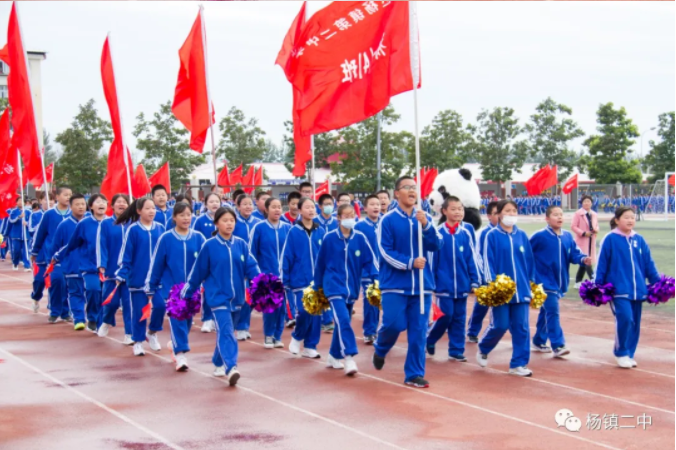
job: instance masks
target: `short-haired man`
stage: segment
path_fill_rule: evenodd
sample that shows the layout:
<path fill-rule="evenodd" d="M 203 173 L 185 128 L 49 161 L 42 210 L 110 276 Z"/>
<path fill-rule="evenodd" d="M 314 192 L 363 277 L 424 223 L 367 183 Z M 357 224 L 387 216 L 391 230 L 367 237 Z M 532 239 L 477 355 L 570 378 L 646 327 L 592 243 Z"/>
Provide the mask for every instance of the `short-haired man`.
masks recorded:
<path fill-rule="evenodd" d="M 160 223 L 167 229 L 169 229 L 173 220 L 172 219 L 173 209 L 167 206 L 168 194 L 166 187 L 160 184 L 153 186 L 151 193 L 152 193 L 152 199 L 156 208 L 156 214 L 153 221 Z"/>
<path fill-rule="evenodd" d="M 255 196 L 256 202 L 256 209 L 251 215 L 263 221 L 267 220 L 266 219 L 265 212 L 265 204 L 267 199 L 271 197 L 270 193 L 266 191 L 258 191 Z"/>

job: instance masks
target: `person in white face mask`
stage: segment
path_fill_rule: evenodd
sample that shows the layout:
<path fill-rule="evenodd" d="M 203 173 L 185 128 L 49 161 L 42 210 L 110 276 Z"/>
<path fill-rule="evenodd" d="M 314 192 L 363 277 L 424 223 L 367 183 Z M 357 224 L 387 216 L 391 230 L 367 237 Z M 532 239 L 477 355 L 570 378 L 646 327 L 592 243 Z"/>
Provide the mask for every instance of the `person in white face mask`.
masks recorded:
<path fill-rule="evenodd" d="M 477 356 L 477 362 L 482 368 L 488 365 L 488 355 L 497 345 L 508 329 L 511 333 L 513 349 L 509 372 L 514 375 L 527 377 L 532 376 L 532 371 L 527 366 L 530 355 L 529 309 L 532 296 L 530 284 L 535 278 L 534 259 L 529 239 L 525 232 L 517 228 L 518 216 L 518 206 L 513 200 L 503 200 L 498 203 L 497 210 L 499 217 L 499 224 L 488 233 L 483 249 L 484 277 L 488 284 L 499 275 L 506 275 L 516 283 L 516 293 L 509 303 L 491 309 L 491 319 L 490 324 L 479 341 Z"/>

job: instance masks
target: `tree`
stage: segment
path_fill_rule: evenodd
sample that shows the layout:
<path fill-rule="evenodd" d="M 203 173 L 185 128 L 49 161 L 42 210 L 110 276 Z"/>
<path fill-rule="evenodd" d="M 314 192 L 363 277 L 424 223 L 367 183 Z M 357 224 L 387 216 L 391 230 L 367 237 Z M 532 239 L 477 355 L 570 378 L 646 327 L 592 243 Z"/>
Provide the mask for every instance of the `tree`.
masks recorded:
<path fill-rule="evenodd" d="M 53 148 L 50 135 L 45 128 L 43 130 L 43 146 L 45 151 L 44 154 L 44 162 L 45 166 L 46 166 L 54 162 L 58 161 L 59 157 L 57 153 Z"/>
<path fill-rule="evenodd" d="M 420 140 L 421 167 L 436 167 L 440 171 L 460 167 L 467 162 L 473 145 L 473 137 L 469 127 L 463 126 L 463 120 L 460 114 L 452 110 L 444 110 L 437 114 L 430 125 L 424 128 Z M 410 159 L 412 162 L 416 156 L 412 153 L 416 150 L 412 146 Z"/>
<path fill-rule="evenodd" d="M 530 117 L 531 121 L 524 128 L 529 134 L 529 138 L 532 158 L 539 162 L 539 168 L 549 165 L 558 165 L 560 177 L 566 179 L 572 172 L 576 163 L 576 153 L 568 146 L 573 139 L 583 136 L 584 133 L 572 119 L 566 116 L 572 115 L 572 109 L 563 104 L 559 104 L 550 98 L 548 98 L 536 106 L 536 113 Z"/>
<path fill-rule="evenodd" d="M 527 141 L 516 141 L 522 130 L 518 123 L 518 118 L 514 116 L 514 110 L 506 107 L 497 107 L 490 111 L 484 110 L 478 114 L 476 126 L 471 126 L 476 142 L 472 151 L 481 165 L 483 179 L 501 183 L 511 179 L 512 171 L 520 172 L 529 152 Z"/>
<path fill-rule="evenodd" d="M 217 155 L 225 157 L 229 164 L 234 167 L 240 164 L 249 164 L 254 162 L 261 161 L 267 149 L 266 142 L 264 137 L 266 133 L 259 127 L 257 119 L 252 118 L 247 121 L 243 112 L 235 107 L 232 107 L 224 118 L 219 122 L 219 129 L 221 133 L 221 139 L 218 144 Z"/>
<path fill-rule="evenodd" d="M 191 150 L 189 146 L 188 131 L 180 124 L 171 111 L 171 102 L 169 101 L 160 105 L 159 111 L 154 113 L 151 121 L 146 121 L 144 114 L 140 113 L 137 117 L 137 122 L 133 134 L 137 139 L 137 149 L 145 151 L 145 156 L 142 162 L 149 176 L 165 163 L 169 161 L 171 184 L 171 190 L 176 191 L 188 180 L 190 175 L 197 166 L 205 162 L 205 158 Z"/>
<path fill-rule="evenodd" d="M 344 184 L 344 188 L 353 192 L 374 192 L 377 187 L 377 115 L 355 124 L 339 130 L 335 141 L 335 149 L 337 153 L 344 155 L 341 161 L 331 163 L 332 174 L 336 176 L 336 181 Z M 385 130 L 386 126 L 394 124 L 400 117 L 391 105 L 382 112 L 381 141 L 381 182 L 383 186 L 392 186 L 405 168 L 406 160 L 406 155 L 410 150 L 413 138 L 409 132 L 392 132 Z"/>
<path fill-rule="evenodd" d="M 100 185 L 105 173 L 107 157 L 101 155 L 105 144 L 109 144 L 112 139 L 112 133 L 110 123 L 99 117 L 96 109 L 94 100 L 90 99 L 86 104 L 79 106 L 79 110 L 70 127 L 57 135 L 55 141 L 62 146 L 63 152 L 59 160 L 59 168 L 56 172 L 56 185 L 65 184 L 70 186 L 74 192 L 88 193 L 93 187 Z"/>
<path fill-rule="evenodd" d="M 276 145 L 272 140 L 268 139 L 265 143 L 265 151 L 261 159 L 262 162 L 273 163 L 280 163 L 285 162 L 286 158 L 286 153 L 284 150 L 283 146 Z"/>
<path fill-rule="evenodd" d="M 662 139 L 658 144 L 653 141 L 649 142 L 651 148 L 645 159 L 646 164 L 653 173 L 650 178 L 650 183 L 664 178 L 666 172 L 675 172 L 675 112 L 673 112 L 664 113 L 659 116 L 659 122 L 657 134 Z"/>
<path fill-rule="evenodd" d="M 315 163 L 316 167 L 329 167 L 329 163 L 327 162 L 327 158 L 336 152 L 335 142 L 337 137 L 336 133 L 332 131 L 319 134 L 313 136 L 314 143 Z M 292 172 L 295 153 L 295 144 L 293 140 L 293 121 L 284 121 L 286 132 L 283 136 L 283 142 L 286 152 L 284 161 L 286 169 Z M 309 180 L 310 175 L 311 161 L 306 166 L 306 175 Z"/>
<path fill-rule="evenodd" d="M 589 178 L 600 184 L 629 183 L 640 183 L 642 178 L 637 160 L 632 160 L 628 158 L 631 153 L 630 149 L 635 142 L 632 138 L 639 136 L 638 129 L 627 116 L 625 108 L 614 109 L 613 102 L 600 105 L 597 111 L 597 131 L 601 134 L 588 136 L 583 145 L 588 148 L 589 156 L 587 165 Z"/>

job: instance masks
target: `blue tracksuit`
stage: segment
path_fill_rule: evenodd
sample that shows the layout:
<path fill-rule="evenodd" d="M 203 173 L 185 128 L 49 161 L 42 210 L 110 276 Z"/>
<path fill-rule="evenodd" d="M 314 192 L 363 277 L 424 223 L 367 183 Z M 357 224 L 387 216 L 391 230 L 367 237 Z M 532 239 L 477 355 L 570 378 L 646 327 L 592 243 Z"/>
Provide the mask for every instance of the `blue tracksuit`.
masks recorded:
<path fill-rule="evenodd" d="M 70 216 L 58 226 L 52 244 L 55 252 L 52 258 L 56 263 L 50 276 L 53 289 L 55 282 L 59 284 L 63 300 L 59 311 L 59 307 L 51 297 L 50 291 L 50 309 L 52 317 L 67 317 L 69 308 L 75 324 L 85 322 L 85 287 L 80 268 L 80 262 L 84 253 L 79 249 L 68 251 L 68 245 L 79 223 L 74 217 Z M 88 320 L 95 321 L 95 316 Z M 59 276 L 54 275 L 58 270 Z"/>
<path fill-rule="evenodd" d="M 508 329 L 512 336 L 513 353 L 510 363 L 510 368 L 523 367 L 527 366 L 530 356 L 530 348 L 529 311 L 531 296 L 530 282 L 535 280 L 534 275 L 534 260 L 530 243 L 526 233 L 514 226 L 511 233 L 506 232 L 500 224 L 488 233 L 483 251 L 484 277 L 489 284 L 497 275 L 502 274 L 509 276 L 516 284 L 516 293 L 508 304 L 497 307 L 491 308 L 491 322 L 479 343 L 479 349 L 482 354 L 487 354 L 493 350 Z"/>
<path fill-rule="evenodd" d="M 257 209 L 256 209 L 252 212 L 252 216 L 257 219 L 261 221 L 265 221 L 266 219 L 265 215 Z"/>
<path fill-rule="evenodd" d="M 39 269 L 37 275 L 34 276 L 33 286 L 33 290 L 31 294 L 32 299 L 38 301 L 42 298 L 45 285 L 44 276 L 47 265 L 51 260 L 54 252 L 52 248 L 52 244 L 58 225 L 70 216 L 71 212 L 69 207 L 64 211 L 58 210 L 58 206 L 55 206 L 44 213 L 35 235 L 31 249 L 31 255 L 34 256 Z M 49 304 L 53 303 L 61 311 L 62 305 L 66 305 L 65 283 L 59 269 L 56 274 L 52 273 L 50 277 L 52 283 L 49 289 Z M 56 279 L 57 285 L 53 285 Z"/>
<path fill-rule="evenodd" d="M 384 215 L 378 229 L 378 238 L 380 258 L 380 271 L 379 276 L 382 299 L 383 316 L 374 350 L 378 356 L 385 357 L 394 345 L 400 333 L 406 329 L 408 341 L 408 350 L 404 369 L 406 381 L 425 375 L 425 351 L 427 324 L 431 302 L 431 293 L 435 288 L 434 279 L 430 265 L 426 264 L 423 270 L 423 286 L 420 285 L 419 270 L 413 268 L 414 259 L 423 256 L 430 262 L 432 253 L 443 247 L 443 238 L 433 226 L 431 216 L 427 217 L 427 224 L 423 231 L 423 255 L 419 254 L 418 239 L 418 230 L 419 224 L 415 217 L 416 209 L 409 215 L 398 206 Z M 424 314 L 420 314 L 420 300 L 419 293 L 424 292 Z"/>
<path fill-rule="evenodd" d="M 7 236 L 7 230 L 9 220 L 7 216 L 6 218 L 0 219 L 0 235 L 2 235 L 4 240 L 4 246 L 0 250 L 0 258 L 4 261 L 9 248 L 9 240 Z M 10 257 L 11 259 L 11 254 Z"/>
<path fill-rule="evenodd" d="M 314 220 L 314 221 L 323 228 L 326 234 L 330 232 L 338 229 L 338 221 L 334 213 L 327 220 L 319 211 L 317 215 Z M 329 309 L 322 314 L 322 325 L 329 325 L 333 324 L 333 312 Z"/>
<path fill-rule="evenodd" d="M 148 304 L 148 299 L 144 289 L 152 255 L 159 239 L 166 229 L 160 224 L 153 222 L 148 229 L 141 222 L 135 222 L 127 228 L 118 260 L 118 269 L 115 274 L 118 282 L 126 282 L 129 291 L 131 310 L 132 340 L 136 343 L 146 340 L 146 330 L 147 320 L 140 321 L 142 314 L 142 308 Z M 156 293 L 152 299 L 153 308 L 148 328 L 152 331 L 161 331 L 165 309 L 164 300 Z"/>
<path fill-rule="evenodd" d="M 335 326 L 330 352 L 331 356 L 336 359 L 340 359 L 358 354 L 355 336 L 350 324 L 352 306 L 359 296 L 362 283 L 372 283 L 378 276 L 378 263 L 365 235 L 353 229 L 346 238 L 340 229 L 327 233 L 320 248 L 316 263 L 314 278 L 315 289 L 323 288 L 324 293 L 330 302 Z"/>
<path fill-rule="evenodd" d="M 303 290 L 312 284 L 314 277 L 315 265 L 325 234 L 324 230 L 314 222 L 312 230 L 308 233 L 301 221 L 290 229 L 282 253 L 282 259 L 281 278 L 290 301 L 295 303 L 295 311 L 296 324 L 292 335 L 293 339 L 304 342 L 304 348 L 315 349 L 320 339 L 321 320 L 319 316 L 309 315 L 302 304 Z"/>
<path fill-rule="evenodd" d="M 171 229 L 175 228 L 176 224 L 174 220 L 173 219 L 173 209 L 172 212 L 172 218 L 167 222 L 166 231 L 170 231 Z M 197 220 L 197 217 L 193 214 L 191 217 L 191 223 L 190 228 L 193 228 Z"/>
<path fill-rule="evenodd" d="M 364 296 L 363 303 L 363 331 L 365 336 L 376 336 L 380 316 L 380 309 L 370 304 Z M 355 229 L 365 235 L 375 255 L 377 261 L 379 261 L 380 256 L 378 248 L 377 237 L 377 229 L 380 223 L 380 218 L 375 222 L 371 221 L 366 215 L 365 217 L 356 224 Z M 368 284 L 364 283 L 362 287 L 365 296 Z"/>
<path fill-rule="evenodd" d="M 483 320 L 488 312 L 489 308 L 480 304 L 475 302 L 470 320 L 468 325 L 467 334 L 468 336 L 477 337 L 481 329 Z M 483 250 L 485 247 L 485 243 L 488 232 L 492 230 L 495 227 L 489 223 L 487 227 L 481 230 L 476 248 L 478 258 L 481 263 L 480 268 L 483 269 L 483 263 L 481 255 L 483 255 Z"/>
<path fill-rule="evenodd" d="M 215 366 L 220 367 L 224 365 L 228 371 L 237 364 L 238 348 L 233 325 L 237 318 L 237 312 L 245 302 L 245 291 L 246 279 L 250 280 L 260 273 L 259 267 L 246 242 L 240 238 L 233 236 L 228 241 L 219 234 L 205 242 L 199 254 L 182 293 L 184 298 L 189 297 L 203 284 L 205 300 L 213 311 L 217 334 L 217 342 L 212 361 Z"/>
<path fill-rule="evenodd" d="M 559 318 L 559 299 L 563 297 L 568 290 L 569 280 L 569 264 L 582 264 L 582 260 L 588 255 L 583 254 L 575 242 L 572 233 L 562 229 L 559 235 L 549 226 L 531 235 L 530 241 L 535 261 L 535 273 L 536 283 L 542 283 L 547 294 L 547 298 L 539 313 L 536 331 L 533 337 L 533 344 L 537 346 L 544 346 L 549 338 L 552 348 L 556 349 L 565 346 L 565 341 Z"/>
<path fill-rule="evenodd" d="M 146 295 L 152 295 L 158 292 L 160 297 L 164 302 L 168 299 L 171 288 L 177 284 L 186 282 L 199 253 L 206 240 L 201 233 L 190 230 L 186 236 L 181 235 L 173 229 L 164 233 L 160 238 L 155 249 L 147 276 L 145 288 Z M 189 352 L 188 336 L 192 323 L 192 319 L 182 321 L 170 317 L 169 321 L 174 354 Z"/>
<path fill-rule="evenodd" d="M 299 222 L 303 220 L 302 219 L 300 215 L 297 216 L 295 220 L 289 217 L 289 212 L 283 214 L 280 218 L 281 221 L 289 224 L 293 226 L 294 225 Z"/>
<path fill-rule="evenodd" d="M 210 239 L 216 229 L 214 222 L 214 216 L 205 211 L 204 213 L 199 216 L 192 226 L 194 230 L 202 234 L 206 240 Z M 201 321 L 204 322 L 213 320 L 213 313 L 204 300 L 202 295 L 202 306 Z"/>
<path fill-rule="evenodd" d="M 173 220 L 172 217 L 173 213 L 173 209 L 171 207 L 167 206 L 163 212 L 157 205 L 156 208 L 156 214 L 154 218 L 154 221 L 164 226 L 165 230 L 171 228 Z"/>
<path fill-rule="evenodd" d="M 252 214 L 246 219 L 238 213 L 237 216 L 237 221 L 233 235 L 241 238 L 248 244 L 250 240 L 251 231 L 255 224 L 259 223 L 261 220 L 257 218 Z M 241 309 L 238 319 L 235 324 L 235 329 L 239 331 L 248 331 L 250 327 L 251 309 L 248 303 L 244 302 Z"/>
<path fill-rule="evenodd" d="M 29 238 L 29 234 L 26 226 L 23 225 L 23 222 L 29 223 L 31 213 L 27 210 L 19 208 L 15 208 L 11 210 L 8 220 L 9 224 L 8 231 L 9 238 L 11 241 L 11 250 L 12 264 L 17 267 L 21 261 L 26 269 L 31 267 L 27 257 L 27 242 Z M 25 217 L 21 218 L 20 216 L 23 211 Z"/>
<path fill-rule="evenodd" d="M 286 241 L 288 234 L 292 227 L 288 224 L 279 221 L 275 227 L 267 220 L 255 224 L 251 231 L 250 244 L 251 252 L 258 263 L 261 272 L 280 276 L 282 250 Z M 276 340 L 281 340 L 284 324 L 285 313 L 284 308 L 280 308 L 272 313 L 263 313 L 264 336 L 268 337 L 272 337 Z"/>
<path fill-rule="evenodd" d="M 86 311 L 87 321 L 96 321 L 98 327 L 102 322 L 101 304 L 102 302 L 102 288 L 97 264 L 98 260 L 97 254 L 99 242 L 97 238 L 100 232 L 101 225 L 103 221 L 98 221 L 93 216 L 89 216 L 82 219 L 77 225 L 70 239 L 66 248 L 60 251 L 60 257 L 67 257 L 69 253 L 78 250 L 80 255 L 79 260 L 79 271 L 83 278 L 85 287 L 86 301 Z"/>
<path fill-rule="evenodd" d="M 33 240 L 36 232 L 44 213 L 45 212 L 41 209 L 33 212 L 30 217 L 28 229 L 30 238 L 29 250 L 32 245 Z"/>
<path fill-rule="evenodd" d="M 630 236 L 626 236 L 617 229 L 607 235 L 602 242 L 598 257 L 598 261 L 595 278 L 596 283 L 612 283 L 615 288 L 615 294 L 610 306 L 616 318 L 616 335 L 614 353 L 617 357 L 628 356 L 633 359 L 639 341 L 642 306 L 647 296 L 646 278 L 650 284 L 658 281 L 660 277 L 645 239 L 640 235 L 632 232 Z"/>
<path fill-rule="evenodd" d="M 465 331 L 467 298 L 472 289 L 479 287 L 480 282 L 479 269 L 471 236 L 472 232 L 460 225 L 453 235 L 445 223 L 437 228 L 445 243 L 434 255 L 430 263 L 433 270 L 435 282 L 435 293 L 437 304 L 444 315 L 434 322 L 430 328 L 427 338 L 427 347 L 433 347 L 446 331 L 449 337 L 449 356 L 459 356 L 464 355 L 465 345 Z"/>
<path fill-rule="evenodd" d="M 102 306 L 102 322 L 112 326 L 116 326 L 115 315 L 121 305 L 122 310 L 125 335 L 132 335 L 130 295 L 126 283 L 117 284 L 115 273 L 118 268 L 119 257 L 128 224 L 115 225 L 117 217 L 113 216 L 102 221 L 99 234 L 97 238 L 98 244 L 97 261 L 96 266 L 104 269 L 105 280 L 103 284 L 102 299 L 107 299 L 114 290 L 115 292 L 109 304 Z"/>

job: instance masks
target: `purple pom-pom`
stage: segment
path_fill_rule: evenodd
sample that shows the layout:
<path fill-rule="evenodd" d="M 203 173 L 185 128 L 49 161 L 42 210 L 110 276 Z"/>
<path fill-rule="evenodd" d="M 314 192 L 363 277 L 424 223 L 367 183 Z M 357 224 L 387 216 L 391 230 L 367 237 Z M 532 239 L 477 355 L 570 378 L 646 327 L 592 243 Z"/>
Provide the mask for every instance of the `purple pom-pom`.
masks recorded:
<path fill-rule="evenodd" d="M 166 310 L 168 316 L 178 320 L 187 320 L 191 318 L 200 311 L 201 303 L 200 295 L 199 291 L 194 292 L 190 298 L 186 299 L 181 297 L 181 293 L 186 283 L 180 283 L 171 287 L 169 298 L 166 305 Z"/>
<path fill-rule="evenodd" d="M 262 273 L 251 279 L 251 285 L 248 289 L 250 300 L 250 306 L 257 311 L 265 313 L 272 313 L 282 306 L 285 298 L 283 285 L 281 281 L 276 275 Z"/>
<path fill-rule="evenodd" d="M 658 281 L 648 286 L 648 294 L 647 301 L 652 304 L 656 305 L 660 303 L 666 303 L 670 298 L 674 298 L 676 291 L 674 278 L 663 275 Z"/>
<path fill-rule="evenodd" d="M 598 307 L 606 304 L 613 300 L 615 289 L 612 283 L 601 284 L 597 284 L 589 280 L 585 280 L 580 287 L 579 294 L 584 303 L 589 305 Z"/>

